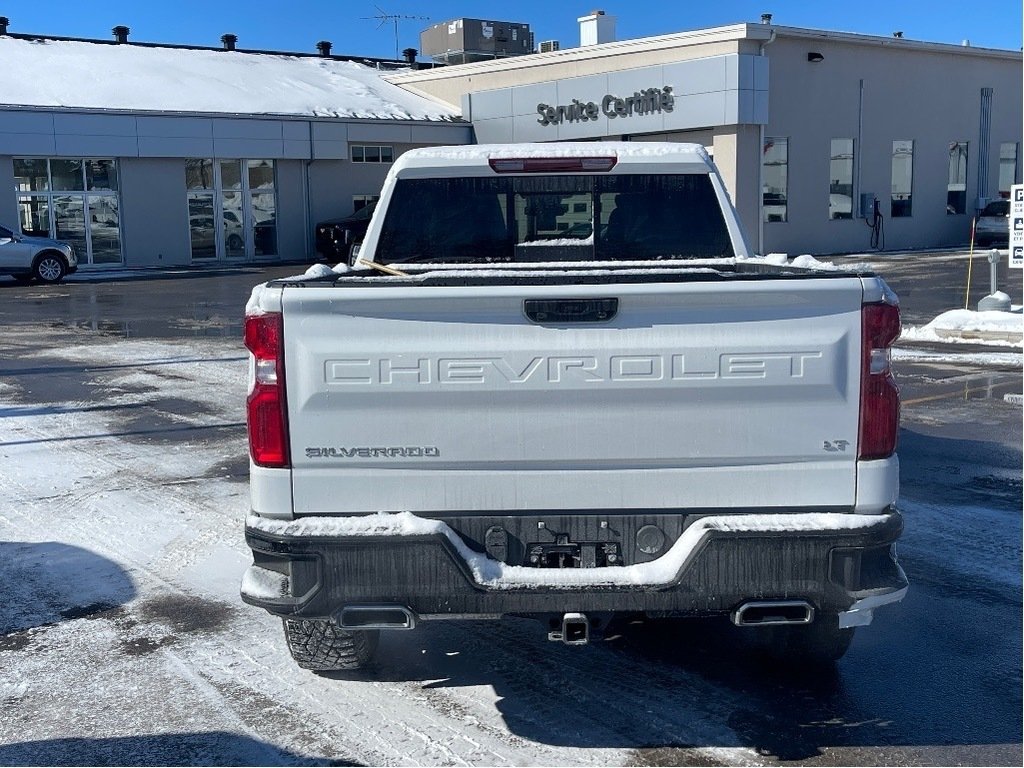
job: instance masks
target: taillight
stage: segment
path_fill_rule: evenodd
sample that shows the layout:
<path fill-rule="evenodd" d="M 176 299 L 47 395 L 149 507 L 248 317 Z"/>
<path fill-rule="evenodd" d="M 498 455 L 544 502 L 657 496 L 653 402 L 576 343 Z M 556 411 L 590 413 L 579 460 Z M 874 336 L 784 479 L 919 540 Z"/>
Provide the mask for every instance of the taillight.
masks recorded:
<path fill-rule="evenodd" d="M 892 375 L 890 364 L 890 348 L 901 333 L 900 313 L 898 306 L 890 303 L 864 304 L 862 310 L 862 370 L 858 459 L 880 459 L 889 457 L 895 452 L 900 412 L 899 390 Z"/>
<path fill-rule="evenodd" d="M 283 352 L 283 320 L 280 312 L 246 316 L 244 328 L 245 345 L 253 355 L 253 379 L 247 401 L 247 421 L 251 457 L 257 465 L 265 467 L 290 467 L 289 454 Z"/>
<path fill-rule="evenodd" d="M 568 172 L 608 172 L 617 164 L 617 157 L 557 157 L 551 158 L 521 157 L 519 158 L 489 158 L 489 166 L 497 173 L 545 173 Z"/>

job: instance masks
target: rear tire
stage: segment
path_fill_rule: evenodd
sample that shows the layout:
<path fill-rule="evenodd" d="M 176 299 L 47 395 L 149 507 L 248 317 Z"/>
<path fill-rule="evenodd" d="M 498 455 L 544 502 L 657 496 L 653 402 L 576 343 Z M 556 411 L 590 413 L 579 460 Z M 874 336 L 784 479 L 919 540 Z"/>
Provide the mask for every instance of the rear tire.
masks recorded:
<path fill-rule="evenodd" d="M 344 630 L 328 620 L 283 619 L 285 637 L 290 652 L 297 665 L 315 672 L 350 671 L 361 669 L 369 663 L 378 643 L 379 631 L 373 630 L 352 631 Z"/>

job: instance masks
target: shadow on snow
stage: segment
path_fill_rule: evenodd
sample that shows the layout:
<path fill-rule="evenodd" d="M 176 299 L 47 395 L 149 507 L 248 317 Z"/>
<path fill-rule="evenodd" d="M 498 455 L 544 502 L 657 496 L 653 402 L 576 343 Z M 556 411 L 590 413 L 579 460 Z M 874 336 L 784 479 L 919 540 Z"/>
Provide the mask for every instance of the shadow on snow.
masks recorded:
<path fill-rule="evenodd" d="M 118 564 L 87 549 L 57 542 L 0 542 L 0 581 L 4 586 L 4 599 L 0 601 L 0 650 L 15 650 L 27 641 L 25 634 L 28 630 L 69 620 L 89 617 L 113 610 L 135 597 L 136 588 L 129 574 Z"/>
<path fill-rule="evenodd" d="M 180 733 L 113 738 L 64 738 L 0 745 L 0 765 L 10 766 L 29 765 L 65 766 L 72 765 L 102 766 L 125 765 L 150 766 L 292 765 L 303 766 L 338 765 L 356 765 L 352 763 L 311 758 L 244 736 L 221 731 L 198 733 Z"/>

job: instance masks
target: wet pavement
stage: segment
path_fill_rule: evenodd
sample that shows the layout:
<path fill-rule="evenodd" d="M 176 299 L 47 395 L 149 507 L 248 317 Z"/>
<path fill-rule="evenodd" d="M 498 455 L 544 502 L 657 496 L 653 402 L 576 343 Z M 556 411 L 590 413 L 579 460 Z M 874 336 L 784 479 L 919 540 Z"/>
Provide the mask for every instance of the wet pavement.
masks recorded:
<path fill-rule="evenodd" d="M 585 764 L 1018 765 L 1022 763 L 1022 409 L 1005 398 L 1022 392 L 1020 348 L 915 344 L 894 367 L 904 395 L 900 455 L 904 530 L 898 553 L 913 586 L 903 603 L 880 610 L 835 669 L 814 673 L 741 654 L 742 640 L 714 621 L 625 623 L 602 642 L 576 649 L 549 644 L 532 621 L 440 623 L 383 638 L 379 664 L 357 677 L 318 678 L 293 668 L 274 621 L 237 602 L 237 573 L 248 556 L 240 535 L 247 466 L 239 380 L 247 359 L 241 343 L 242 309 L 255 283 L 304 271 L 297 265 L 30 287 L 0 279 L 0 491 L 0 582 L 15 586 L 0 614 L 0 764 Z M 942 253 L 878 258 L 878 269 L 901 296 L 905 323 L 922 325 L 946 309 L 963 308 L 967 260 Z M 31 476 L 19 477 L 9 469 L 30 455 L 41 457 Z M 48 580 L 39 563 L 83 578 Z M 1020 283 L 1006 292 L 1022 304 Z"/>

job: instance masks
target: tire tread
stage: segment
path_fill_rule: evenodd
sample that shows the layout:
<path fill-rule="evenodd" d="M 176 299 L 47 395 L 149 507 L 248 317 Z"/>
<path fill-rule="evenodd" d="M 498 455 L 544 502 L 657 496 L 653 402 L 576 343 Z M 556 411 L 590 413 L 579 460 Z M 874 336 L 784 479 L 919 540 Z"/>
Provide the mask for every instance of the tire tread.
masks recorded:
<path fill-rule="evenodd" d="M 317 672 L 358 670 L 368 665 L 376 647 L 379 633 L 375 631 L 346 631 L 328 620 L 283 619 L 284 631 L 289 650 L 293 658 L 300 667 Z"/>

